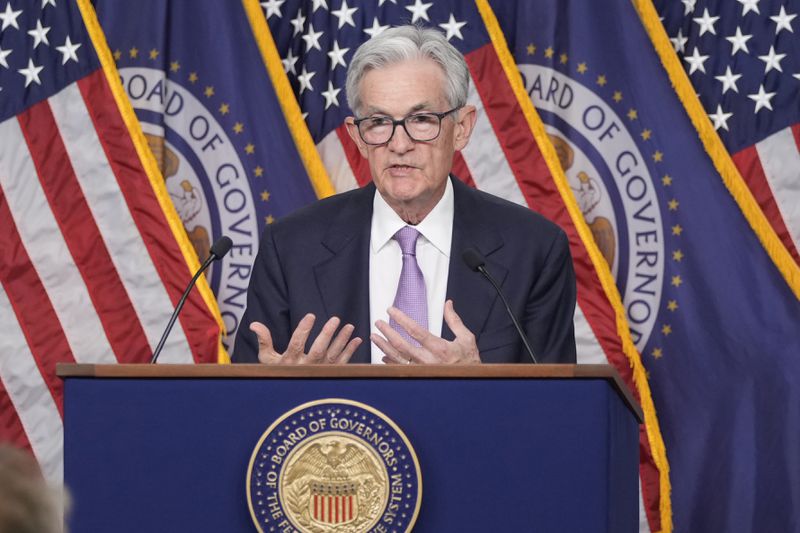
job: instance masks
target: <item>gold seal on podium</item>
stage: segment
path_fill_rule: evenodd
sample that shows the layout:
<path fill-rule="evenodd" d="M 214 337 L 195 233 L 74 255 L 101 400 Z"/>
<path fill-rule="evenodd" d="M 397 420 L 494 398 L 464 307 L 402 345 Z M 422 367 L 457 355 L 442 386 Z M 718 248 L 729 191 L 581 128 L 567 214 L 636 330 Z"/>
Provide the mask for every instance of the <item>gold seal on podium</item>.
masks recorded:
<path fill-rule="evenodd" d="M 314 533 L 406 532 L 411 530 L 418 514 L 421 500 L 421 475 L 417 457 L 405 434 L 384 414 L 367 405 L 349 400 L 327 399 L 304 404 L 286 413 L 273 423 L 262 436 L 255 448 L 248 468 L 247 485 L 248 502 L 253 520 L 259 531 L 295 531 Z"/>

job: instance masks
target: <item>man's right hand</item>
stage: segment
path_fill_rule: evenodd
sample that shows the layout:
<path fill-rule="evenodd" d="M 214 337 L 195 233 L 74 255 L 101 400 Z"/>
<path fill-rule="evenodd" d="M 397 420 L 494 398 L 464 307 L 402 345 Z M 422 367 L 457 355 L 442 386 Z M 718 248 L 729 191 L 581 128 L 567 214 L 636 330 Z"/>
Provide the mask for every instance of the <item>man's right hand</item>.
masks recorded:
<path fill-rule="evenodd" d="M 272 364 L 342 364 L 347 363 L 363 340 L 358 337 L 350 339 L 355 327 L 351 324 L 347 324 L 336 334 L 341 321 L 338 317 L 333 317 L 328 320 L 311 346 L 308 353 L 304 352 L 305 345 L 315 321 L 315 316 L 307 313 L 298 324 L 292 335 L 285 352 L 281 354 L 274 349 L 272 338 L 269 329 L 261 322 L 252 322 L 249 327 L 257 336 L 259 347 L 258 358 L 261 363 Z"/>

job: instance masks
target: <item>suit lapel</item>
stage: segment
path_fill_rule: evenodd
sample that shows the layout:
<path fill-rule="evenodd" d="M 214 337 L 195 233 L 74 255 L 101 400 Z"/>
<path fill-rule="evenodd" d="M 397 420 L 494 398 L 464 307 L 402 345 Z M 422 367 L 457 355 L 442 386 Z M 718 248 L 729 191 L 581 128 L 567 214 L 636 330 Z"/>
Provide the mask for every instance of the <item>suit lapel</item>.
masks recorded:
<path fill-rule="evenodd" d="M 503 247 L 503 239 L 486 218 L 476 197 L 477 193 L 456 179 L 452 179 L 454 191 L 454 220 L 447 290 L 447 299 L 452 299 L 457 312 L 466 326 L 478 337 L 483 330 L 497 295 L 490 283 L 480 274 L 469 269 L 462 259 L 463 251 L 472 246 L 486 258 L 486 268 L 501 286 L 507 274 L 507 268 L 493 258 L 493 254 Z M 451 341 L 455 336 L 445 322 L 442 327 L 442 337 Z"/>
<path fill-rule="evenodd" d="M 369 266 L 369 246 L 373 199 L 375 188 L 373 184 L 369 185 L 354 193 L 350 202 L 346 204 L 321 241 L 322 246 L 330 253 L 329 257 L 319 262 L 314 268 L 315 279 L 327 316 L 339 316 L 344 323 L 349 322 L 355 326 L 354 337 L 361 337 L 363 341 L 350 362 L 355 363 L 370 363 Z"/>

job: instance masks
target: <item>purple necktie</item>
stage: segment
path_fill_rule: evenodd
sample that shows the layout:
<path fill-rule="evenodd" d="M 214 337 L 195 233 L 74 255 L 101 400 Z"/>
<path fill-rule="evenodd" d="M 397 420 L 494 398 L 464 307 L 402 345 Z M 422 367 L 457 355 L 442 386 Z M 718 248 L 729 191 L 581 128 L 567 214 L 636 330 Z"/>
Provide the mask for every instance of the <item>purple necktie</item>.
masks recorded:
<path fill-rule="evenodd" d="M 402 268 L 399 282 L 393 305 L 427 330 L 428 326 L 427 299 L 425 281 L 416 259 L 416 244 L 420 233 L 412 227 L 406 225 L 392 237 L 399 243 L 402 253 Z M 405 339 L 414 346 L 421 345 L 415 340 L 394 320 L 390 318 L 390 326 L 398 332 Z"/>

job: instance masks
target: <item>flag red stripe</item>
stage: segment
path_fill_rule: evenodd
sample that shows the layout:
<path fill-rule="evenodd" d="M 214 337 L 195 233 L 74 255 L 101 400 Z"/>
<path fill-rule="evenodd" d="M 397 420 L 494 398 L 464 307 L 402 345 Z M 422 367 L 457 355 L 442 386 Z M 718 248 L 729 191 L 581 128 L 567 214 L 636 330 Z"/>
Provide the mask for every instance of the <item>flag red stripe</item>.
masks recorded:
<path fill-rule="evenodd" d="M 778 236 L 796 262 L 800 264 L 800 256 L 778 207 L 760 160 L 755 146 L 751 146 L 732 155 L 733 160 L 748 187 Z"/>
<path fill-rule="evenodd" d="M 362 187 L 371 181 L 371 176 L 367 160 L 362 157 L 356 145 L 349 136 L 346 129 L 346 126 L 343 124 L 336 128 L 336 132 L 344 151 L 346 157 L 358 184 Z"/>
<path fill-rule="evenodd" d="M 643 497 L 643 504 L 647 520 L 651 527 L 651 531 L 661 531 L 661 515 L 659 506 L 660 502 L 660 478 L 647 437 L 646 428 L 645 424 L 639 424 L 640 477 Z M 659 498 L 648 497 L 651 495 L 658 495 Z"/>
<path fill-rule="evenodd" d="M 145 360 L 150 353 L 150 348 L 144 331 L 95 221 L 78 182 L 52 112 L 46 100 L 31 107 L 19 115 L 18 119 L 29 148 L 41 184 L 71 255 L 87 287 L 89 294 L 113 351 L 118 357 L 133 356 Z"/>
<path fill-rule="evenodd" d="M 106 155 L 154 265 L 164 283 L 173 305 L 177 304 L 191 275 L 177 242 L 173 239 L 164 239 L 163 230 L 169 225 L 149 182 L 143 178 L 144 171 L 127 129 L 102 71 L 98 71 L 77 82 Z M 195 362 L 215 362 L 217 358 L 217 345 L 219 328 L 198 291 L 194 290 L 190 293 L 179 319 L 188 340 Z M 145 359 L 125 360 L 125 362 L 147 361 Z"/>
<path fill-rule="evenodd" d="M 795 140 L 798 150 L 799 153 L 800 151 L 800 123 L 791 127 L 792 132 L 794 136 Z"/>
<path fill-rule="evenodd" d="M 69 345 L 54 309 L 23 244 L 2 190 L 0 190 L 0 282 L 5 290 L 37 366 L 62 417 L 63 413 L 62 397 L 63 383 L 55 374 L 56 362 L 75 362 Z"/>
<path fill-rule="evenodd" d="M 466 58 L 473 79 L 483 102 L 488 117 L 504 151 L 510 167 L 529 206 L 561 226 L 568 236 L 578 287 L 578 301 L 588 323 L 592 329 L 608 360 L 617 370 L 638 400 L 638 391 L 633 383 L 631 366 L 624 354 L 617 331 L 616 314 L 605 293 L 586 249 L 573 223 L 527 122 L 518 105 L 508 104 L 517 100 L 492 45 L 488 44 L 468 54 Z M 653 465 L 645 467 L 645 460 L 652 458 L 646 433 L 643 429 L 640 433 L 640 446 L 643 450 L 640 472 L 643 482 L 643 493 L 648 520 L 654 530 L 660 530 L 660 516 L 658 510 L 660 495 L 658 471 Z"/>
<path fill-rule="evenodd" d="M 3 384 L 2 380 L 0 380 L 0 443 L 10 443 L 16 447 L 21 449 L 25 449 L 33 453 L 30 443 L 18 415 L 15 407 Z"/>
<path fill-rule="evenodd" d="M 461 152 L 457 151 L 454 155 L 452 169 L 452 174 L 459 178 L 464 183 L 474 188 L 476 185 L 472 177 L 471 173 Z"/>

